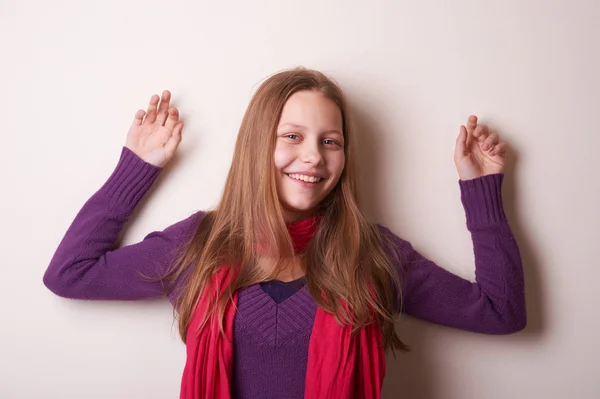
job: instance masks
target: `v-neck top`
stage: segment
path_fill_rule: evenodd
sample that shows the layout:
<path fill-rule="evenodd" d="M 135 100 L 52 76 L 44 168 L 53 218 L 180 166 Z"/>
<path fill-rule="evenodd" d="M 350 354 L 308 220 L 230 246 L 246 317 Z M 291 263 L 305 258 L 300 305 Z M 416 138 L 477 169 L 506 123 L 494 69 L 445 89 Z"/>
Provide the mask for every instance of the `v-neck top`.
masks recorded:
<path fill-rule="evenodd" d="M 305 285 L 307 283 L 304 276 L 292 281 L 285 282 L 278 280 L 272 280 L 260 283 L 260 285 L 264 292 L 272 298 L 278 304 L 282 302 L 291 296 Z"/>
<path fill-rule="evenodd" d="M 238 307 L 234 322 L 234 343 L 232 396 L 235 398 L 254 399 L 284 398 L 288 399 L 303 398 L 308 355 L 308 346 L 317 308 L 305 284 L 304 278 L 287 283 L 276 281 L 252 285 L 238 290 Z"/>

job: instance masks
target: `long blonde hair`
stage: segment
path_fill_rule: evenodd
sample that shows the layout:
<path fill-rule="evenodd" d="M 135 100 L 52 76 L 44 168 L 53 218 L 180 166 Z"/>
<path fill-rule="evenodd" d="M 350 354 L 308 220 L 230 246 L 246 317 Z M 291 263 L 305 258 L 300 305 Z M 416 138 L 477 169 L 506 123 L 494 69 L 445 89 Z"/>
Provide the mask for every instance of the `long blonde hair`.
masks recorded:
<path fill-rule="evenodd" d="M 275 248 L 275 264 L 281 264 L 294 255 L 292 242 L 285 223 L 276 188 L 273 158 L 277 126 L 285 103 L 292 94 L 302 90 L 316 90 L 335 102 L 342 112 L 345 156 L 345 167 L 337 184 L 320 205 L 321 218 L 317 230 L 304 255 L 304 269 L 308 289 L 316 304 L 324 310 L 333 314 L 340 323 L 352 326 L 354 334 L 362 327 L 378 319 L 382 327 L 385 349 L 411 350 L 397 336 L 394 326 L 398 306 L 401 302 L 400 279 L 393 263 L 394 252 L 385 249 L 388 241 L 375 224 L 367 220 L 358 207 L 355 166 L 355 139 L 347 108 L 345 96 L 337 84 L 320 72 L 302 67 L 274 74 L 264 81 L 253 95 L 240 126 L 232 161 L 220 202 L 215 209 L 206 213 L 190 240 L 182 249 L 173 266 L 163 278 L 169 279 L 172 285 L 181 278 L 183 287 L 175 302 L 179 313 L 179 330 L 181 338 L 185 342 L 190 321 L 201 294 L 217 271 L 226 265 L 234 269 L 234 277 L 230 284 L 213 303 L 201 326 L 216 312 L 222 330 L 225 307 L 235 291 L 243 287 L 273 278 L 278 268 L 269 273 L 255 266 L 259 260 L 256 249 L 260 243 L 268 248 Z"/>

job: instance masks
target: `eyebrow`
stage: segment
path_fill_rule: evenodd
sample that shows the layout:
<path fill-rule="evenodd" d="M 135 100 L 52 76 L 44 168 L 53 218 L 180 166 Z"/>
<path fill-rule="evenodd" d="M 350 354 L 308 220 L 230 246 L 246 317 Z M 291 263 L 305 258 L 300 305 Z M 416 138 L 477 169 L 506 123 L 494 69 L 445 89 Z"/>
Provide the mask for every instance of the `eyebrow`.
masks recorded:
<path fill-rule="evenodd" d="M 292 123 L 284 123 L 286 124 L 282 124 L 279 128 L 290 127 L 295 128 L 306 129 L 306 127 L 305 126 Z M 324 133 L 336 133 L 342 136 L 343 136 L 342 132 L 336 129 L 332 129 L 324 131 Z"/>

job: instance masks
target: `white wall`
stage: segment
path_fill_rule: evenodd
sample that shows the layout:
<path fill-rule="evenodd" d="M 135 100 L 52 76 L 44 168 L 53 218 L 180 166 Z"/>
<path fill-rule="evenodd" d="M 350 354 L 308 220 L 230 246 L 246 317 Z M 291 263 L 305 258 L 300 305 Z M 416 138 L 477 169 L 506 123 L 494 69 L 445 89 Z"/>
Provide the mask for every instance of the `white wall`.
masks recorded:
<path fill-rule="evenodd" d="M 3 0 L 0 4 L 0 64 L 1 166 L 0 398 L 176 398 L 186 354 L 173 324 L 170 305 L 164 300 L 132 303 L 68 301 L 55 296 L 42 285 L 42 276 L 59 241 L 82 204 L 101 186 L 115 165 L 135 110 L 145 107 L 150 94 L 169 88 L 187 123 L 179 160 L 163 175 L 130 224 L 122 243 L 131 243 L 217 201 L 228 168 L 239 123 L 256 83 L 273 72 L 298 65 L 321 69 L 339 81 L 357 111 L 365 143 L 363 176 L 370 181 L 367 211 L 442 266 L 469 279 L 474 277 L 472 246 L 465 223 L 452 156 L 455 137 L 468 114 L 476 113 L 513 146 L 513 156 L 504 185 L 505 207 L 522 252 L 527 282 L 529 325 L 525 331 L 511 336 L 488 336 L 445 328 L 408 318 L 398 326 L 401 338 L 414 347 L 413 353 L 390 360 L 383 398 L 600 398 L 597 361 L 600 354 L 597 285 L 600 274 L 598 253 L 600 133 L 597 120 L 600 110 L 600 6 L 596 0 L 524 1 L 275 1 L 79 1 Z"/>

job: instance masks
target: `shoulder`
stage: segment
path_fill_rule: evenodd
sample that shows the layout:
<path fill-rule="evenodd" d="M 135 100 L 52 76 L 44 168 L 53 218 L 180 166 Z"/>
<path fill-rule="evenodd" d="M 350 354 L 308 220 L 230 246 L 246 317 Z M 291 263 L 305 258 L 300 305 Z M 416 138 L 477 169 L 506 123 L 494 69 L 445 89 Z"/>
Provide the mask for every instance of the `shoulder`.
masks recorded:
<path fill-rule="evenodd" d="M 146 238 L 150 238 L 159 236 L 176 244 L 186 242 L 191 239 L 208 212 L 204 211 L 195 211 L 190 215 L 172 224 L 160 231 L 154 231 L 147 235 Z"/>
<path fill-rule="evenodd" d="M 393 232 L 387 227 L 381 224 L 374 224 L 377 228 L 382 239 L 382 244 L 388 254 L 392 253 L 402 259 L 406 259 L 413 250 L 411 243 L 407 240 L 402 238 Z"/>

